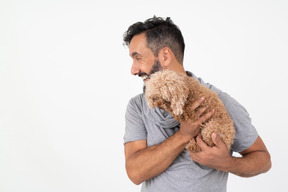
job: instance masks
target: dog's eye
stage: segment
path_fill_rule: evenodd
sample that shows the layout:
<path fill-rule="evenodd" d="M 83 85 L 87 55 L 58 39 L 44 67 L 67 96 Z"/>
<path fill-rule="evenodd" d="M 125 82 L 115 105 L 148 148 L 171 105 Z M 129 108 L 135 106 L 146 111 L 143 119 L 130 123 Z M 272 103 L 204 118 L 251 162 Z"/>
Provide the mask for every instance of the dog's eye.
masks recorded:
<path fill-rule="evenodd" d="M 153 102 L 154 102 L 160 99 L 158 97 L 154 97 L 152 98 Z"/>

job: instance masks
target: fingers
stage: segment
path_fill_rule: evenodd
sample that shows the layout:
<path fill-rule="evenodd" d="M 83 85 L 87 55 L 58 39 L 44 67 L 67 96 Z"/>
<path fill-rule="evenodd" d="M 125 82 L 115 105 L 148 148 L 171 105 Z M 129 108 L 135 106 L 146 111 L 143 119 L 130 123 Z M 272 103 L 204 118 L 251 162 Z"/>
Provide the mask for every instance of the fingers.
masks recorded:
<path fill-rule="evenodd" d="M 196 139 L 197 143 L 202 150 L 206 150 L 204 149 L 208 148 L 210 147 L 203 141 L 201 134 L 198 134 L 197 138 Z"/>
<path fill-rule="evenodd" d="M 221 139 L 220 136 L 215 133 L 212 133 L 212 140 L 215 145 L 216 146 L 220 146 L 225 145 Z"/>
<path fill-rule="evenodd" d="M 198 107 L 202 104 L 201 103 L 206 99 L 203 97 L 200 98 L 192 103 L 191 108 L 193 111 Z"/>
<path fill-rule="evenodd" d="M 198 122 L 201 124 L 208 120 L 209 119 L 214 115 L 215 110 L 213 108 L 212 110 L 208 112 L 199 118 Z"/>
<path fill-rule="evenodd" d="M 195 111 L 196 115 L 198 118 L 202 116 L 203 114 L 207 109 L 207 107 L 200 107 L 200 106 L 205 99 L 206 98 L 202 97 L 192 103 L 191 108 L 192 111 Z"/>
<path fill-rule="evenodd" d="M 201 128 L 201 124 L 202 124 L 212 117 L 214 113 L 214 110 L 208 111 L 207 112 L 207 107 L 200 107 L 200 106 L 205 99 L 206 98 L 202 97 L 197 100 L 193 102 L 190 108 L 192 111 L 190 112 L 194 113 L 190 119 L 182 120 L 180 118 L 180 130 L 179 130 L 183 135 L 187 135 L 192 138 L 193 138 L 198 135 L 199 132 Z"/>
<path fill-rule="evenodd" d="M 200 107 L 200 106 L 205 99 L 206 98 L 202 97 L 192 103 L 191 108 L 192 111 L 195 111 L 197 117 L 199 118 L 197 122 L 198 124 L 202 124 L 203 123 L 209 119 L 213 116 L 215 111 L 214 109 L 206 113 L 203 113 L 208 109 L 205 107 Z"/>
<path fill-rule="evenodd" d="M 199 108 L 195 110 L 196 114 L 198 118 L 205 112 L 207 108 L 203 107 L 204 108 Z"/>

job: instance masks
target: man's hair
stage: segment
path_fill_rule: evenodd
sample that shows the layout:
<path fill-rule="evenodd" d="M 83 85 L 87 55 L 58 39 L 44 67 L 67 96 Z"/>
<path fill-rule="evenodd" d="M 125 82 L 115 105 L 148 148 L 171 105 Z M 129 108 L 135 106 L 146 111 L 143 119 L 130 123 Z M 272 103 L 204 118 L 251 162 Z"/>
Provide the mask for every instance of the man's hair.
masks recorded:
<path fill-rule="evenodd" d="M 184 51 L 185 47 L 184 39 L 180 30 L 173 22 L 168 16 L 165 20 L 163 18 L 154 16 L 153 18 L 148 19 L 144 22 L 138 22 L 130 26 L 124 34 L 123 39 L 125 45 L 129 46 L 131 41 L 134 36 L 143 33 L 146 35 L 147 47 L 150 48 L 156 58 L 162 48 L 167 47 L 171 49 L 179 63 L 183 64 Z"/>

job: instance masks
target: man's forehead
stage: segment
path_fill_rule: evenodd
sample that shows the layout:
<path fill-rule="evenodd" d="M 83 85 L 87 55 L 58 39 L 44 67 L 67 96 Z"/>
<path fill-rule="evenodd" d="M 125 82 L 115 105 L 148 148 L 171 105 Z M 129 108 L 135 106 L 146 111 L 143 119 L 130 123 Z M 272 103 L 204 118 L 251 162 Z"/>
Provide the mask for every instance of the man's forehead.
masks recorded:
<path fill-rule="evenodd" d="M 146 46 L 146 38 L 145 34 L 141 33 L 143 34 L 136 35 L 132 38 L 129 46 L 129 55 L 133 57 L 134 56 L 136 55 L 134 54 L 140 54 L 140 51 L 144 49 L 144 48 L 148 48 Z"/>
<path fill-rule="evenodd" d="M 130 44 L 134 41 L 136 41 L 139 42 L 137 41 L 142 42 L 142 41 L 146 42 L 146 37 L 145 33 L 141 33 L 141 34 L 134 35 L 132 39 L 131 40 Z"/>

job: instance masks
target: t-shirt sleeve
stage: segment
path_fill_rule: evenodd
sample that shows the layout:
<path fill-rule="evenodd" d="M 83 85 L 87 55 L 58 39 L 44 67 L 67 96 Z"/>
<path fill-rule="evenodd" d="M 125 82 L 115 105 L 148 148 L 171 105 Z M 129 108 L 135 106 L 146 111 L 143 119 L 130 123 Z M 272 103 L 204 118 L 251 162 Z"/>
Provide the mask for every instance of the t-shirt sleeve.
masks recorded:
<path fill-rule="evenodd" d="M 223 102 L 234 123 L 235 128 L 236 132 L 235 135 L 235 139 L 231 149 L 236 152 L 240 152 L 245 150 L 251 146 L 256 140 L 258 136 L 258 134 L 254 126 L 252 125 L 251 120 L 248 113 L 245 108 L 241 105 L 234 99 L 226 93 L 222 91 L 219 95 L 219 97 Z"/>
<path fill-rule="evenodd" d="M 125 119 L 125 129 L 124 140 L 124 144 L 128 142 L 140 140 L 146 140 L 147 138 L 147 133 L 144 122 L 143 121 L 141 116 L 142 113 L 140 100 L 137 100 L 137 98 L 132 98 L 129 102 L 126 110 Z"/>

